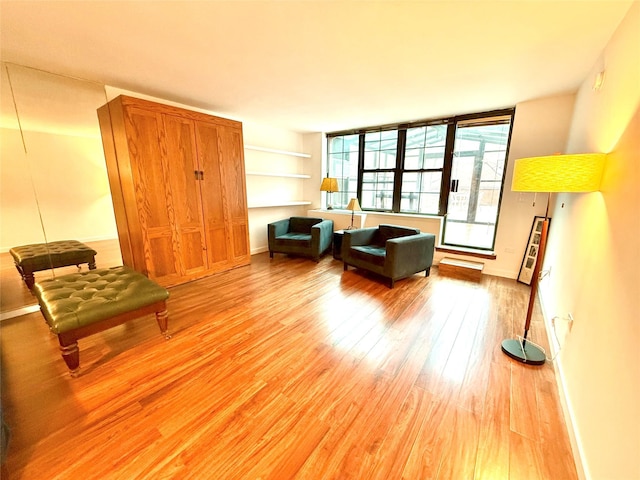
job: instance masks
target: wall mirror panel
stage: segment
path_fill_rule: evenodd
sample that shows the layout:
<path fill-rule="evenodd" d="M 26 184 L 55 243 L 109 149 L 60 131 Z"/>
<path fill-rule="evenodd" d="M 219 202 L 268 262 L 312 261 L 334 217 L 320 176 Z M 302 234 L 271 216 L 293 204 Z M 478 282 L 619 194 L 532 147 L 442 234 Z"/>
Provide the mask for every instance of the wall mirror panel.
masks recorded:
<path fill-rule="evenodd" d="M 96 110 L 107 101 L 104 85 L 54 74 L 18 65 L 3 63 L 1 92 L 0 173 L 1 190 L 0 241 L 1 278 L 0 293 L 0 312 L 6 317 L 7 313 L 37 303 L 15 268 L 10 248 L 23 245 L 76 239 L 97 251 L 96 262 L 98 268 L 122 264 L 117 238 L 117 233 Z M 36 272 L 35 281 L 77 271 L 77 267 L 70 266 Z"/>

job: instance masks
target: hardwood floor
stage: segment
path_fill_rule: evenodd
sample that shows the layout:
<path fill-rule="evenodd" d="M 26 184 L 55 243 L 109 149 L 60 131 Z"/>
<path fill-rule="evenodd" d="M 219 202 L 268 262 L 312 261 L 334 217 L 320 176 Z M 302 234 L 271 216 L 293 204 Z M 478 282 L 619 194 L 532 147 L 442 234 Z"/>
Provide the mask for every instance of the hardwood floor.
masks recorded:
<path fill-rule="evenodd" d="M 12 432 L 2 478 L 17 479 L 83 478 L 316 479 L 577 479 L 551 363 L 534 368 L 516 363 L 500 352 L 500 341 L 522 331 L 529 289 L 513 280 L 484 276 L 480 284 L 440 276 L 436 267 L 429 278 L 419 275 L 397 282 L 394 289 L 358 270 L 343 272 L 341 263 L 327 256 L 319 262 L 278 255 L 270 261 L 267 253 L 253 256 L 251 265 L 170 289 L 169 326 L 174 338 L 165 342 L 152 315 L 80 341 L 81 376 L 70 379 L 54 336 L 48 333 L 39 312 L 1 322 L 3 412 Z M 539 312 L 534 315 L 531 339 L 546 346 L 543 324 Z"/>

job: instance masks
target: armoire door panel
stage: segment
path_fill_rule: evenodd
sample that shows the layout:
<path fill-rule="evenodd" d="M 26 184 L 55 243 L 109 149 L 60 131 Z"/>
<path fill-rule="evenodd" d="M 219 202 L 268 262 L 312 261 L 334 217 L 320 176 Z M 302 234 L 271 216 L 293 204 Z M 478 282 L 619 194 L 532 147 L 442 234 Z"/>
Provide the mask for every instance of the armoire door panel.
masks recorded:
<path fill-rule="evenodd" d="M 201 229 L 192 229 L 194 230 L 183 229 L 180 236 L 180 247 L 181 251 L 180 257 L 186 274 L 191 274 L 205 269 L 206 261 L 206 253 L 203 249 L 202 243 L 203 235 Z"/>
<path fill-rule="evenodd" d="M 241 130 L 228 127 L 219 129 L 219 143 L 220 145 L 222 170 L 225 181 L 224 187 L 228 205 L 229 213 L 232 218 L 246 218 L 247 214 L 246 203 L 246 193 L 242 136 Z"/>
<path fill-rule="evenodd" d="M 176 265 L 172 239 L 170 235 L 164 235 L 148 239 L 148 249 L 145 253 L 149 277 L 154 280 L 166 285 L 171 279 L 179 275 L 177 265 Z"/>
<path fill-rule="evenodd" d="M 200 167 L 203 172 L 203 176 L 201 186 L 203 193 L 203 203 L 206 223 L 223 224 L 225 220 L 222 193 L 222 185 L 217 135 L 218 129 L 218 125 L 202 122 L 196 122 L 196 137 Z"/>
<path fill-rule="evenodd" d="M 184 274 L 192 274 L 207 268 L 201 194 L 200 190 L 201 172 L 198 162 L 195 139 L 194 121 L 170 115 L 163 115 L 165 135 L 164 137 L 169 177 L 175 234 L 178 241 L 178 257 L 182 266 Z"/>
<path fill-rule="evenodd" d="M 155 228 L 163 228 L 170 229 L 171 221 L 169 214 L 167 202 L 170 193 L 167 188 L 168 180 L 162 165 L 162 155 L 160 143 L 161 119 L 160 115 L 140 109 L 130 108 L 127 112 L 127 127 L 129 138 L 129 150 L 131 158 L 133 180 L 141 223 L 144 229 Z"/>
<path fill-rule="evenodd" d="M 200 184 L 205 228 L 207 233 L 206 241 L 209 264 L 209 268 L 214 268 L 215 264 L 229 261 L 229 250 L 230 234 L 228 230 L 225 212 L 225 200 L 223 196 L 223 184 L 221 174 L 220 159 L 218 141 L 218 131 L 220 127 L 214 123 L 202 122 L 196 122 L 196 140 L 198 152 L 199 164 L 203 172 L 203 177 Z"/>
<path fill-rule="evenodd" d="M 216 264 L 229 263 L 230 253 L 228 247 L 228 239 L 227 230 L 225 226 L 215 227 L 208 228 L 207 232 L 212 248 L 208 249 L 208 257 L 210 265 L 214 268 Z"/>
<path fill-rule="evenodd" d="M 243 257 L 248 257 L 250 253 L 246 239 L 248 235 L 248 225 L 245 223 L 234 223 L 232 229 L 233 227 L 233 239 L 234 257 L 236 260 Z"/>
<path fill-rule="evenodd" d="M 238 128 L 225 127 L 219 129 L 220 161 L 222 167 L 221 172 L 225 179 L 224 190 L 224 196 L 227 202 L 228 220 L 231 226 L 231 239 L 232 257 L 234 264 L 245 264 L 250 262 L 249 240 L 248 233 L 248 220 L 246 198 L 246 190 L 244 164 L 242 131 Z"/>

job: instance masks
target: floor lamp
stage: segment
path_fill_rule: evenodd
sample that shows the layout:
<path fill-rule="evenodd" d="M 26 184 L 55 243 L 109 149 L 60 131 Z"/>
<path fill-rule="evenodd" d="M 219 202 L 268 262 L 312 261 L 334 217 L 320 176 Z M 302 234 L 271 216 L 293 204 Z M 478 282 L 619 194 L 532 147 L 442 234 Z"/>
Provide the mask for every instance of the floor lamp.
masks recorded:
<path fill-rule="evenodd" d="M 588 192 L 598 191 L 605 161 L 606 154 L 573 154 L 526 158 L 516 160 L 512 183 L 512 191 L 523 192 L 548 193 L 546 209 L 535 265 L 532 278 L 531 289 L 524 330 L 524 334 L 522 338 L 503 340 L 501 347 L 503 352 L 510 357 L 522 363 L 534 365 L 541 365 L 545 363 L 546 355 L 544 351 L 527 340 L 545 251 L 549 224 L 549 206 L 551 193 Z"/>

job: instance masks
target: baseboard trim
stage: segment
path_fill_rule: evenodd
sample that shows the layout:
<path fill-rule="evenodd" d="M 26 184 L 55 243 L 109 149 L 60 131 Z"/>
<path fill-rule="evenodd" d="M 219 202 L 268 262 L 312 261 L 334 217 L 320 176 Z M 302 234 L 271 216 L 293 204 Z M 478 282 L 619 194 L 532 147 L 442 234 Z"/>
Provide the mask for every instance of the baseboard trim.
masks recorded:
<path fill-rule="evenodd" d="M 268 252 L 268 246 L 263 246 L 265 247 L 260 247 L 253 249 L 250 250 L 250 254 L 253 255 L 259 254 L 261 253 Z"/>
<path fill-rule="evenodd" d="M 576 466 L 577 475 L 580 480 L 590 480 L 591 476 L 588 472 L 587 464 L 574 413 L 571 407 L 571 401 L 567 391 L 565 377 L 559 358 L 552 362 L 561 405 Z M 548 341 L 551 351 L 551 356 L 555 356 L 557 352 L 552 333 L 553 326 L 551 321 L 552 317 L 545 306 L 542 291 L 538 288 L 538 297 L 540 301 L 542 314 Z"/>
<path fill-rule="evenodd" d="M 6 320 L 17 317 L 33 313 L 40 310 L 39 304 L 35 304 L 18 309 L 0 313 L 0 322 Z"/>

